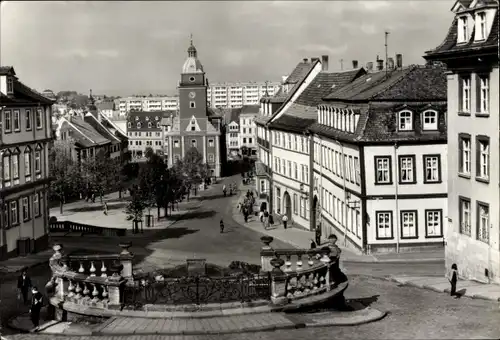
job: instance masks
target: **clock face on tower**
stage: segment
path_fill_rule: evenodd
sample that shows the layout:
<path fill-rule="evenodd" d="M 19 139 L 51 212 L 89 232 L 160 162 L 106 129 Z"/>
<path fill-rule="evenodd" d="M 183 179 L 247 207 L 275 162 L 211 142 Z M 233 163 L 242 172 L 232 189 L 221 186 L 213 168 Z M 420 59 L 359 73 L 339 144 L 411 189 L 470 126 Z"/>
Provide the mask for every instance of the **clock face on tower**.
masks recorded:
<path fill-rule="evenodd" d="M 195 92 L 190 92 L 189 95 L 190 98 L 193 99 L 195 98 L 196 94 Z"/>

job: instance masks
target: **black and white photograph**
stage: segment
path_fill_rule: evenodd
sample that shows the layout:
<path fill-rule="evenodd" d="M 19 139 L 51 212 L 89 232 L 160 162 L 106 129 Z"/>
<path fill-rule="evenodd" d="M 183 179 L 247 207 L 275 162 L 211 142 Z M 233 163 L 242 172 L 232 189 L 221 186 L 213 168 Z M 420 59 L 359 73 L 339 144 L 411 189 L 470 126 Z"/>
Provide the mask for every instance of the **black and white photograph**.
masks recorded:
<path fill-rule="evenodd" d="M 500 339 L 500 147 L 499 0 L 480 0 L 170 1 L 0 1 L 0 340 L 163 340 Z"/>

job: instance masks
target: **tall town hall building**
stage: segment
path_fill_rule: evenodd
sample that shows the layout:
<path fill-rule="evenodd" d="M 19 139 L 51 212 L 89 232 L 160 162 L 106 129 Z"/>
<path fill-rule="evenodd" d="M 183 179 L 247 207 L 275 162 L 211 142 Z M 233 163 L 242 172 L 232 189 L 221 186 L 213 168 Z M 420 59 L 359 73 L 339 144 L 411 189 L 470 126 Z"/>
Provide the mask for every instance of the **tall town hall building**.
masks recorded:
<path fill-rule="evenodd" d="M 490 0 L 458 0 L 452 7 L 455 17 L 447 35 L 442 44 L 426 54 L 425 58 L 430 61 L 440 61 L 445 63 L 449 72 L 447 77 L 448 95 L 447 111 L 448 123 L 448 147 L 447 160 L 449 165 L 448 180 L 448 210 L 445 255 L 447 268 L 456 263 L 461 277 L 486 282 L 500 282 L 500 215 L 499 211 L 500 191 L 499 183 L 500 173 L 499 142 L 499 72 L 498 59 L 499 23 L 498 2 Z"/>
<path fill-rule="evenodd" d="M 225 142 L 221 138 L 225 135 L 221 133 L 222 125 L 222 117 L 216 115 L 211 109 L 207 107 L 207 90 L 208 84 L 203 67 L 197 56 L 197 51 L 191 40 L 191 44 L 188 49 L 188 56 L 182 68 L 181 79 L 178 85 L 179 95 L 179 110 L 177 115 L 172 115 L 169 123 L 167 123 L 167 130 L 165 136 L 165 141 L 167 145 L 168 165 L 171 166 L 178 160 L 183 159 L 187 152 L 193 147 L 197 149 L 203 157 L 203 162 L 209 165 L 211 177 L 221 177 L 221 171 L 222 157 L 224 153 L 221 152 Z"/>

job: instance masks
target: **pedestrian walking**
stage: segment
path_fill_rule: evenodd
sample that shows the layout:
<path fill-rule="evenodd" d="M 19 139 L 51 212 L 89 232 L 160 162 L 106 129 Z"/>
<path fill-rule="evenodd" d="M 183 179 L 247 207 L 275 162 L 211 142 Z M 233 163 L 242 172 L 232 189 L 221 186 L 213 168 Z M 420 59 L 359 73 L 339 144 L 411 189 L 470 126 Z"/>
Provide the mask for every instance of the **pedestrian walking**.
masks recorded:
<path fill-rule="evenodd" d="M 259 219 L 262 224 L 264 221 L 264 211 L 260 211 L 259 214 Z"/>
<path fill-rule="evenodd" d="M 223 190 L 224 197 L 226 197 L 227 189 L 226 191 L 226 186 L 224 185 L 222 190 Z"/>
<path fill-rule="evenodd" d="M 220 233 L 223 233 L 224 231 L 224 223 L 222 219 L 220 221 Z"/>
<path fill-rule="evenodd" d="M 28 297 L 28 293 L 31 287 L 32 287 L 32 283 L 30 278 L 27 274 L 27 270 L 23 270 L 22 274 L 20 275 L 18 279 L 18 284 L 17 286 L 19 290 L 18 296 L 18 300 L 19 299 L 23 298 L 23 302 L 25 305 L 29 302 Z"/>
<path fill-rule="evenodd" d="M 451 271 L 449 273 L 448 279 L 450 283 L 451 287 L 450 292 L 450 296 L 455 296 L 453 297 L 458 298 L 458 296 L 456 292 L 456 288 L 458 279 L 458 269 L 456 264 L 454 262 L 451 267 Z"/>
<path fill-rule="evenodd" d="M 282 218 L 282 222 L 283 222 L 284 229 L 287 229 L 288 216 L 285 213 Z"/>
<path fill-rule="evenodd" d="M 104 202 L 104 212 L 103 210 L 104 215 L 108 215 L 108 207 L 107 202 Z"/>
<path fill-rule="evenodd" d="M 38 291 L 37 287 L 33 287 L 32 290 L 32 302 L 30 311 L 31 319 L 32 322 L 35 327 L 39 327 L 40 313 L 42 306 L 43 295 Z"/>

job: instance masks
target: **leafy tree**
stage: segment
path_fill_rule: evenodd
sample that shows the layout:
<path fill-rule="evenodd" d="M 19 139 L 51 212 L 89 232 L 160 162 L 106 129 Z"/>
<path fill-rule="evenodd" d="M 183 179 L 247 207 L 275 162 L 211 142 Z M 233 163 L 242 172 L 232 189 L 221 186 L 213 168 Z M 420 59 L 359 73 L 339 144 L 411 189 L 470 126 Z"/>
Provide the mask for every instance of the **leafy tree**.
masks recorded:
<path fill-rule="evenodd" d="M 185 184 L 188 194 L 188 201 L 192 188 L 194 187 L 196 196 L 196 190 L 199 184 L 203 183 L 202 173 L 204 165 L 203 164 L 203 157 L 194 146 L 187 151 L 183 161 L 183 170 L 185 178 Z"/>
<path fill-rule="evenodd" d="M 100 149 L 94 157 L 86 159 L 83 163 L 84 177 L 88 188 L 98 193 L 102 204 L 104 193 L 115 187 L 117 176 L 120 170 L 120 166 L 118 162 L 110 159 L 108 150 Z"/>
<path fill-rule="evenodd" d="M 146 209 L 146 205 L 143 199 L 143 194 L 138 186 L 134 186 L 132 189 L 132 198 L 126 208 L 126 213 L 128 217 L 127 220 L 132 220 L 134 229 L 137 233 L 138 229 L 138 221 L 142 220 L 144 209 Z"/>
<path fill-rule="evenodd" d="M 49 167 L 50 175 L 55 179 L 51 182 L 50 189 L 51 196 L 59 200 L 60 204 L 60 213 L 63 214 L 63 206 L 67 197 L 78 192 L 81 177 L 80 168 L 71 155 L 73 149 L 74 141 L 72 138 L 65 140 L 55 140 L 52 149 L 51 147 L 49 158 L 50 158 Z"/>

